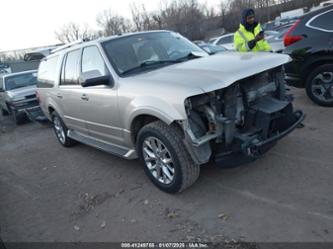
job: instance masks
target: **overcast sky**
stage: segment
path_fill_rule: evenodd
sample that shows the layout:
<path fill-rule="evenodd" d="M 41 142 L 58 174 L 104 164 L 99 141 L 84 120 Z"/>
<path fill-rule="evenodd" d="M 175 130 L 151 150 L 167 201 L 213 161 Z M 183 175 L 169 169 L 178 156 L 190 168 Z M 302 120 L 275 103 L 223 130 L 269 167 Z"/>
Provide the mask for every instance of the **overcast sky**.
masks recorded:
<path fill-rule="evenodd" d="M 0 32 L 0 51 L 26 48 L 40 46 L 51 45 L 57 43 L 54 32 L 60 28 L 63 24 L 70 22 L 74 22 L 82 24 L 88 24 L 91 28 L 96 28 L 96 17 L 98 13 L 106 9 L 111 9 L 118 14 L 129 18 L 131 17 L 130 4 L 134 2 L 145 4 L 147 11 L 156 10 L 162 0 L 90 0 L 86 1 L 78 0 L 9 0 L 1 2 L 1 8 L 0 21 L 1 25 Z M 210 7 L 217 7 L 220 0 L 199 0 L 200 3 L 204 3 Z"/>

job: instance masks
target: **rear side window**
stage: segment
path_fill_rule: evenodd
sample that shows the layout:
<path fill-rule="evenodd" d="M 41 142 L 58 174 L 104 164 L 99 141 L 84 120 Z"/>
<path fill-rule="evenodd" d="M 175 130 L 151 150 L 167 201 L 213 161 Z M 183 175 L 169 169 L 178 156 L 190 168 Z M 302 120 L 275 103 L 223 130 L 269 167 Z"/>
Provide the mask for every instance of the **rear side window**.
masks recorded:
<path fill-rule="evenodd" d="M 313 28 L 318 29 L 329 32 L 333 32 L 333 10 L 331 10 L 327 12 L 318 16 L 311 20 L 310 19 L 309 26 L 311 26 Z"/>
<path fill-rule="evenodd" d="M 65 58 L 64 66 L 62 71 L 61 84 L 62 85 L 75 85 L 79 84 L 78 77 L 79 79 L 79 75 L 78 68 L 81 50 L 79 49 L 77 50 L 76 50 L 69 52 Z"/>
<path fill-rule="evenodd" d="M 38 71 L 37 87 L 40 88 L 52 88 L 57 80 L 58 76 L 57 75 L 58 62 L 59 56 L 55 56 L 46 60 L 44 60 L 40 63 Z"/>

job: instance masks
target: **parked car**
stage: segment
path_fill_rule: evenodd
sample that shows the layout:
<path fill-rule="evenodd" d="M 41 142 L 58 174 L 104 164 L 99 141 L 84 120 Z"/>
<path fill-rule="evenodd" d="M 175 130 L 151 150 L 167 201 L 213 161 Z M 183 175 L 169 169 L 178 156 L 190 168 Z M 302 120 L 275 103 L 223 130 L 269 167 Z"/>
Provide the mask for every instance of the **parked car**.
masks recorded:
<path fill-rule="evenodd" d="M 193 42 L 193 43 L 199 46 L 205 44 L 207 44 L 202 40 L 196 40 L 194 41 Z"/>
<path fill-rule="evenodd" d="M 304 116 L 301 111 L 293 111 L 292 103 L 285 95 L 282 66 L 290 60 L 289 56 L 270 53 L 245 53 L 229 52 L 210 56 L 195 45 L 177 33 L 166 31 L 151 31 L 104 38 L 60 48 L 41 62 L 38 73 L 38 94 L 43 112 L 52 121 L 56 137 L 63 146 L 70 147 L 77 141 L 87 144 L 127 159 L 140 158 L 143 163 L 145 172 L 154 184 L 164 191 L 172 193 L 182 191 L 195 182 L 199 175 L 201 165 L 213 160 L 222 165 L 238 164 L 254 160 L 271 148 L 277 140 L 287 135 L 303 120 Z"/>
<path fill-rule="evenodd" d="M 318 5 L 321 7 L 326 7 L 332 5 L 333 5 L 333 0 L 330 0 L 322 2 Z"/>
<path fill-rule="evenodd" d="M 234 50 L 234 34 L 232 33 L 228 34 L 226 34 L 219 37 L 214 40 L 213 45 L 217 45 L 222 46 L 228 49 L 229 50 Z"/>
<path fill-rule="evenodd" d="M 278 32 L 276 31 L 268 30 L 266 31 L 265 29 L 264 34 L 264 36 L 266 40 L 269 40 L 274 37 L 278 35 Z"/>
<path fill-rule="evenodd" d="M 266 31 L 275 30 L 276 26 L 275 27 L 275 23 L 274 21 L 270 21 L 266 23 L 265 22 L 262 26 L 262 29 Z"/>
<path fill-rule="evenodd" d="M 286 47 L 284 52 L 293 58 L 293 62 L 287 65 L 286 66 L 287 82 L 296 87 L 305 88 L 307 94 L 312 101 L 322 106 L 333 106 L 333 21 L 333 6 L 331 6 L 315 11 L 309 13 L 301 17 L 288 31 L 284 37 L 284 44 Z"/>
<path fill-rule="evenodd" d="M 286 33 L 292 25 L 293 24 L 287 24 L 289 25 L 285 25 L 278 28 L 276 32 L 276 35 L 274 35 L 267 40 L 271 46 L 273 52 L 280 53 L 282 53 L 285 48 L 284 43 L 284 37 Z"/>
<path fill-rule="evenodd" d="M 37 70 L 31 70 L 18 73 L 13 73 L 0 76 L 0 108 L 2 115 L 12 115 L 16 124 L 21 124 L 25 117 L 25 109 L 31 107 L 38 106 L 38 102 L 35 94 L 37 78 Z"/>
<path fill-rule="evenodd" d="M 209 44 L 213 44 L 214 42 L 218 37 L 213 37 L 209 39 L 208 42 Z"/>
<path fill-rule="evenodd" d="M 230 33 L 230 34 L 223 35 L 215 39 L 212 43 L 213 45 L 222 46 L 227 49 L 230 50 L 235 50 L 234 45 L 234 33 Z M 276 32 L 274 31 L 266 31 L 265 34 L 265 39 L 269 39 L 275 35 L 276 35 Z"/>
<path fill-rule="evenodd" d="M 198 46 L 208 53 L 209 54 L 211 55 L 227 51 L 227 49 L 225 47 L 221 46 L 214 45 L 209 43 L 204 43 L 206 44 L 199 44 Z"/>
<path fill-rule="evenodd" d="M 0 78 L 2 74 L 7 74 L 12 72 L 10 66 L 8 64 L 2 63 L 0 61 Z"/>

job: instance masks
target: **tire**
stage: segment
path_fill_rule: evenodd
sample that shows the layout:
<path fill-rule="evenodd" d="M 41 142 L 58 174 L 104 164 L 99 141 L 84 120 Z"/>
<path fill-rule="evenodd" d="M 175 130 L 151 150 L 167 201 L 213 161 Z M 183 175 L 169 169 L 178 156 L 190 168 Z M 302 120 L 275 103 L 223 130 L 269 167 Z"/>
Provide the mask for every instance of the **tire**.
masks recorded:
<path fill-rule="evenodd" d="M 24 116 L 20 115 L 19 116 L 17 112 L 13 107 L 12 109 L 11 107 L 10 112 L 13 118 L 14 123 L 17 125 L 22 125 L 20 124 L 24 123 Z"/>
<path fill-rule="evenodd" d="M 9 114 L 10 113 L 6 110 L 4 110 L 1 106 L 1 115 L 4 116 L 8 116 Z"/>
<path fill-rule="evenodd" d="M 306 80 L 306 92 L 309 98 L 315 103 L 321 106 L 333 107 L 333 64 L 324 64 L 314 69 L 309 75 Z"/>
<path fill-rule="evenodd" d="M 158 188 L 167 193 L 175 193 L 183 191 L 194 183 L 200 175 L 200 166 L 193 161 L 186 149 L 182 141 L 183 135 L 180 129 L 175 125 L 171 125 L 169 126 L 160 121 L 155 121 L 155 122 L 148 124 L 142 128 L 139 132 L 136 145 L 138 154 L 143 163 L 145 172 L 150 179 Z M 171 177 L 167 177 L 167 175 L 167 171 Z"/>
<path fill-rule="evenodd" d="M 65 147 L 70 147 L 76 144 L 76 141 L 72 139 L 67 136 L 68 129 L 60 117 L 56 112 L 53 112 L 51 115 L 52 119 L 52 123 L 53 129 L 57 138 L 61 145 L 62 145 Z"/>

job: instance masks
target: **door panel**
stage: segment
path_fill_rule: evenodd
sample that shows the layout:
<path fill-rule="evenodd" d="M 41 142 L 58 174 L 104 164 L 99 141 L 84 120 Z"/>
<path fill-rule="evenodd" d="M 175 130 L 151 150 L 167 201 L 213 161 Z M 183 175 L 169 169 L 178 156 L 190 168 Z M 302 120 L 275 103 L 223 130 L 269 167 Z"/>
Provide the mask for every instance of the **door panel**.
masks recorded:
<path fill-rule="evenodd" d="M 63 118 L 65 123 L 69 129 L 73 129 L 85 134 L 88 134 L 88 130 L 84 118 L 82 108 L 82 104 L 83 100 L 81 98 L 82 94 L 84 94 L 84 89 L 79 83 L 79 72 L 80 58 L 82 50 L 78 49 L 68 52 L 64 59 L 64 62 L 62 68 L 61 76 L 60 85 L 58 89 L 55 93 L 55 98 L 57 102 L 61 107 L 63 114 Z"/>
<path fill-rule="evenodd" d="M 85 122 L 83 114 L 82 105 L 83 100 L 81 98 L 82 94 L 84 94 L 84 89 L 80 86 L 61 86 L 56 94 L 57 102 L 61 103 L 61 107 L 63 111 L 63 115 L 64 121 L 68 128 L 76 130 L 83 133 L 88 134 L 88 130 Z"/>
<path fill-rule="evenodd" d="M 81 108 L 82 108 L 83 118 L 86 122 L 87 127 L 91 136 L 109 143 L 122 144 L 123 142 L 123 134 L 122 129 L 119 128 L 119 112 L 117 104 L 117 90 L 107 85 L 96 86 L 86 87 L 82 90 L 85 95 Z M 86 73 L 91 71 L 98 72 L 102 76 L 110 75 L 103 58 L 97 46 L 90 46 L 83 49 L 81 64 L 81 72 Z"/>
<path fill-rule="evenodd" d="M 83 117 L 89 130 L 90 135 L 98 139 L 111 143 L 122 144 L 123 140 L 123 132 L 121 128 L 119 128 L 119 116 L 117 102 L 117 95 L 115 90 L 108 86 L 96 86 L 94 87 L 90 87 L 84 88 L 84 92 L 86 96 L 87 100 L 83 101 L 82 106 Z"/>

